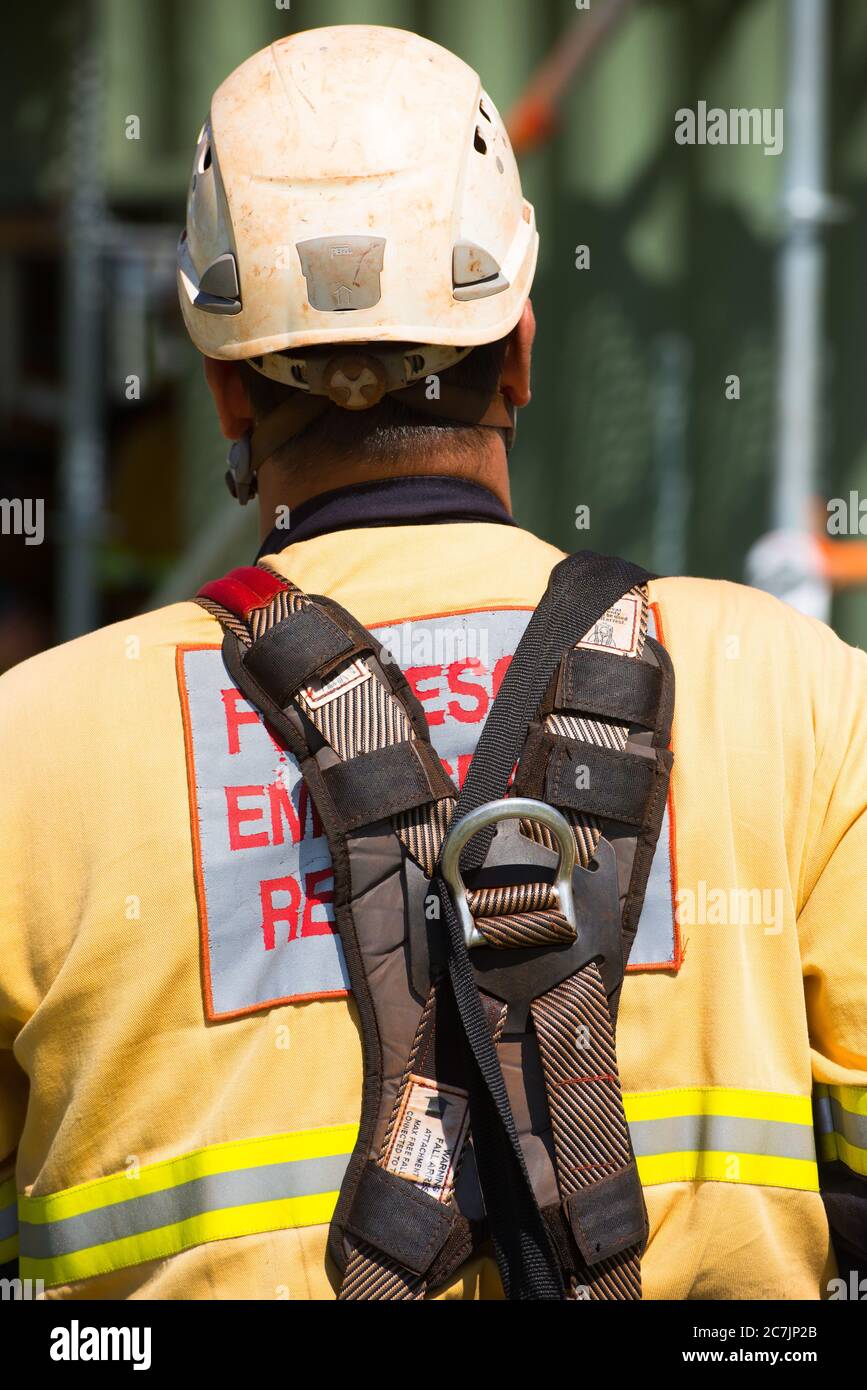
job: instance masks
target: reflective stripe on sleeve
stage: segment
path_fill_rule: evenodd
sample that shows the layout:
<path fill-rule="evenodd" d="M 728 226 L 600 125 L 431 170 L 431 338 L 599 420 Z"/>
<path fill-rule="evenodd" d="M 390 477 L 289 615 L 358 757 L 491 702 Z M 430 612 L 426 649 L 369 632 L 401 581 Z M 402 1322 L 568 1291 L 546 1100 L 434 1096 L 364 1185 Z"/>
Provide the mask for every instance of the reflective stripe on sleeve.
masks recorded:
<path fill-rule="evenodd" d="M 819 1188 L 810 1097 L 770 1092 L 718 1087 L 696 1087 L 624 1094 L 625 1109 L 642 1184 L 647 1186 L 686 1181 L 721 1181 L 817 1192 Z"/>
<path fill-rule="evenodd" d="M 18 1200 L 15 1179 L 8 1179 L 0 1182 L 0 1266 L 16 1259 L 18 1255 Z"/>
<path fill-rule="evenodd" d="M 867 1176 L 867 1088 L 817 1084 L 814 1090 L 814 1115 L 819 1144 L 819 1156 L 823 1162 L 840 1161 L 860 1176 Z"/>
<path fill-rule="evenodd" d="M 81 1280 L 154 1259 L 165 1258 L 202 1243 L 287 1228 L 329 1223 L 358 1128 L 346 1125 L 220 1145 L 45 1196 L 19 1198 L 21 1277 L 44 1279 L 46 1286 Z"/>

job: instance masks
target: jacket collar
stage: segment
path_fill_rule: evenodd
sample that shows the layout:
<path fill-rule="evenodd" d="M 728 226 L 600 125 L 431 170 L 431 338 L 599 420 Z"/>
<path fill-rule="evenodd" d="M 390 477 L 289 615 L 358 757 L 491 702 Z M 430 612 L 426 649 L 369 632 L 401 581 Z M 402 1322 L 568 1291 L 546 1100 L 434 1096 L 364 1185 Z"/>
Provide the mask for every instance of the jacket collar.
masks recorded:
<path fill-rule="evenodd" d="M 504 506 L 487 488 L 469 480 L 438 475 L 393 478 L 369 482 L 320 494 L 292 509 L 288 526 L 275 527 L 264 541 L 256 558 L 278 553 L 291 544 L 335 531 L 399 525 L 463 522 L 485 522 L 516 526 L 515 522 Z"/>

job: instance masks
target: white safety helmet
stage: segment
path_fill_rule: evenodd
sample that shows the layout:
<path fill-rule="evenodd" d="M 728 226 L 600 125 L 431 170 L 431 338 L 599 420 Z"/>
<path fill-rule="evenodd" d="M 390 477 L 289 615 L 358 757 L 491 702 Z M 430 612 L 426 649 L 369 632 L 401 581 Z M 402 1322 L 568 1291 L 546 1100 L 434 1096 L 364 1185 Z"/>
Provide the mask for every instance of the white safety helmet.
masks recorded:
<path fill-rule="evenodd" d="M 356 410 L 375 405 L 385 391 L 401 391 L 456 362 L 475 346 L 502 338 L 517 324 L 530 290 L 539 245 L 532 205 L 523 198 L 515 159 L 500 116 L 472 68 L 447 50 L 412 32 L 377 26 L 349 25 L 302 31 L 279 40 L 242 63 L 216 91 L 196 149 L 187 205 L 187 221 L 178 246 L 178 289 L 183 316 L 193 341 L 206 356 L 247 360 L 262 373 L 298 388 L 308 398 L 300 427 L 314 414 L 312 396 Z M 329 344 L 365 344 L 323 365 L 320 354 L 307 358 L 302 349 Z"/>

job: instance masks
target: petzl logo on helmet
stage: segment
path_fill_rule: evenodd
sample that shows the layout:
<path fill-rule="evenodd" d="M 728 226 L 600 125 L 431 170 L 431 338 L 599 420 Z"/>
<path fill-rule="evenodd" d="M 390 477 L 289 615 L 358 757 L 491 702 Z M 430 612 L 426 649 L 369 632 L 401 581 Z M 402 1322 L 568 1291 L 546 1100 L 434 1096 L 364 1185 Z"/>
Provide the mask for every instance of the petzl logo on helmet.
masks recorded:
<path fill-rule="evenodd" d="M 311 307 L 321 311 L 336 311 L 355 310 L 372 307 L 379 302 L 381 295 L 380 274 L 383 264 L 385 242 L 384 238 L 365 236 L 321 237 L 298 242 L 297 247 Z"/>

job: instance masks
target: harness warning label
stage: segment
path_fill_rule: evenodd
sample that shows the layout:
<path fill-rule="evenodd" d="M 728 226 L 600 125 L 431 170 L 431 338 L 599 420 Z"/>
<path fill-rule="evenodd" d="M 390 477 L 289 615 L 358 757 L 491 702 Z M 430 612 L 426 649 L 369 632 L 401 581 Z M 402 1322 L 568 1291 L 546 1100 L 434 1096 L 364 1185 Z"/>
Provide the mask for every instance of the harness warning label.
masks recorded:
<path fill-rule="evenodd" d="M 639 635 L 640 613 L 640 601 L 637 596 L 625 595 L 598 620 L 592 629 L 577 645 L 582 648 L 616 650 L 623 654 L 632 655 L 637 652 Z"/>
<path fill-rule="evenodd" d="M 315 711 L 368 680 L 373 680 L 372 672 L 362 661 L 357 659 L 327 681 L 320 681 L 313 685 L 303 688 L 302 693 L 308 709 Z"/>
<path fill-rule="evenodd" d="M 462 1089 L 440 1085 L 428 1079 L 411 1075 L 398 1116 L 386 1157 L 385 1167 L 388 1171 L 416 1183 L 437 1200 L 448 1201 L 453 1188 L 456 1168 L 468 1128 L 468 1093 Z"/>

